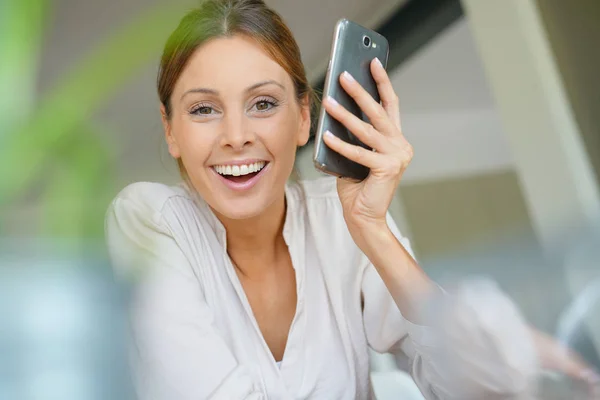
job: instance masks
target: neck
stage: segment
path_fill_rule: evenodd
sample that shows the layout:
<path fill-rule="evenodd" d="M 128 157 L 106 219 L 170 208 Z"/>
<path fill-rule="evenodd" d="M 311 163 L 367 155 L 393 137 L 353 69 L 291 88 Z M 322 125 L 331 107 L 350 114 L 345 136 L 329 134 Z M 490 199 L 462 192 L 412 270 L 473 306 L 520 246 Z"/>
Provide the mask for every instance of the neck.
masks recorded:
<path fill-rule="evenodd" d="M 251 218 L 245 219 L 230 219 L 222 215 L 215 212 L 215 214 L 226 229 L 227 241 L 227 250 L 232 259 L 251 259 L 265 261 L 270 261 L 276 258 L 278 251 L 281 247 L 285 243 L 283 239 L 283 228 L 285 220 L 286 206 L 285 196 L 282 196 L 272 204 L 261 214 Z M 272 262 L 261 262 L 262 265 L 272 265 Z"/>

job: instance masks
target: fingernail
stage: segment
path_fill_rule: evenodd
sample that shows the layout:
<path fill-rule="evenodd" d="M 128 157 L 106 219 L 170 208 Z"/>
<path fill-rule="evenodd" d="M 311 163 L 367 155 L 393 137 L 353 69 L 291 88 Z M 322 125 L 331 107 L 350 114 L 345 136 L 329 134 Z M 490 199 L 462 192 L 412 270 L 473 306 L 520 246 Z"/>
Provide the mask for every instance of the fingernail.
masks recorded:
<path fill-rule="evenodd" d="M 329 96 L 327 96 L 327 99 L 326 99 L 328 103 L 332 106 L 338 106 L 339 104 L 333 97 Z"/>
<path fill-rule="evenodd" d="M 342 74 L 342 77 L 348 81 L 350 82 L 354 82 L 355 80 L 352 76 L 351 74 L 346 71 L 345 70 Z"/>
<path fill-rule="evenodd" d="M 334 138 L 335 136 L 328 130 L 326 130 L 324 134 L 326 137 L 330 138 Z"/>
<path fill-rule="evenodd" d="M 383 64 L 382 63 L 378 57 L 375 57 L 375 61 L 379 66 L 383 68 Z"/>

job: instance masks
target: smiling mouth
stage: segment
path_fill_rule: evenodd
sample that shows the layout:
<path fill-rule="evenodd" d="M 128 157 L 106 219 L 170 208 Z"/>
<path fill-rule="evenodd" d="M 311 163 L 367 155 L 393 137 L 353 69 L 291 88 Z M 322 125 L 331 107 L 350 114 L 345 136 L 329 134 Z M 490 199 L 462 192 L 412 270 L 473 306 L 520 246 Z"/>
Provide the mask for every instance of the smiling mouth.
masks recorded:
<path fill-rule="evenodd" d="M 217 165 L 212 167 L 215 171 L 224 178 L 235 183 L 243 183 L 250 180 L 258 174 L 269 162 L 263 161 L 259 161 L 254 163 L 242 165 Z"/>

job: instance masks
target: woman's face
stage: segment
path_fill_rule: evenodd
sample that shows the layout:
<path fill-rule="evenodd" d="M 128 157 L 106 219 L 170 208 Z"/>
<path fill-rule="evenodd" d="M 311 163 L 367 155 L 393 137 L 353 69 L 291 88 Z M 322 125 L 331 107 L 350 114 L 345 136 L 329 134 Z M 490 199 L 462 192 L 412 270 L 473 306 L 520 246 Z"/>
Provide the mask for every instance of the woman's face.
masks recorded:
<path fill-rule="evenodd" d="M 292 80 L 285 70 L 265 53 L 255 41 L 242 35 L 211 40 L 196 50 L 177 82 L 171 97 L 172 111 L 170 120 L 165 119 L 163 107 L 163 120 L 170 155 L 181 159 L 193 186 L 214 210 L 227 218 L 242 219 L 258 216 L 277 200 L 282 198 L 285 184 L 292 171 L 297 147 L 306 144 L 309 135 L 310 117 L 308 103 L 302 104 L 297 100 Z"/>

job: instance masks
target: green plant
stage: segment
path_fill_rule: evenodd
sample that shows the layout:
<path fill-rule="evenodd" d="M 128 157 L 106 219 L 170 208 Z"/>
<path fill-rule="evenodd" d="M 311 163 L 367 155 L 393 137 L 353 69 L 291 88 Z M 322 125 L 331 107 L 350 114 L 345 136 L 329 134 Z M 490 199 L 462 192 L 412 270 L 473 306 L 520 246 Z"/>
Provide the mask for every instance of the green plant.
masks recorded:
<path fill-rule="evenodd" d="M 182 11 L 164 2 L 152 8 L 145 9 L 126 25 L 114 30 L 76 63 L 48 92 L 37 95 L 35 90 L 45 17 L 49 13 L 51 4 L 46 0 L 0 0 L 0 50 L 3 60 L 0 64 L 0 85 L 3 93 L 11 93 L 0 97 L 0 209 L 5 215 L 29 194 L 37 193 L 42 215 L 41 220 L 33 230 L 32 235 L 88 240 L 101 237 L 104 213 L 112 188 L 115 160 L 119 155 L 104 133 L 107 128 L 92 121 L 93 113 L 108 101 L 115 92 L 143 66 L 157 59 L 165 39 Z M 11 234 L 2 223 L 0 234 L 6 236 Z"/>

